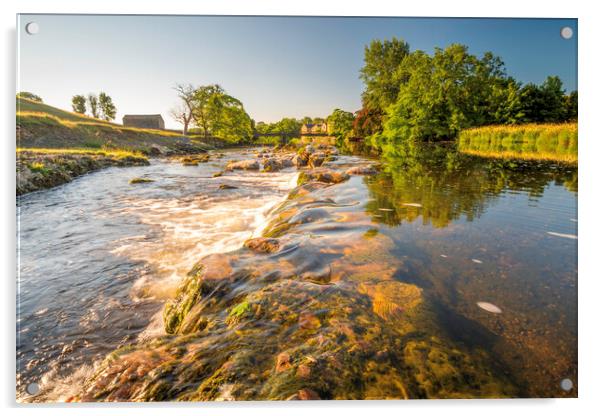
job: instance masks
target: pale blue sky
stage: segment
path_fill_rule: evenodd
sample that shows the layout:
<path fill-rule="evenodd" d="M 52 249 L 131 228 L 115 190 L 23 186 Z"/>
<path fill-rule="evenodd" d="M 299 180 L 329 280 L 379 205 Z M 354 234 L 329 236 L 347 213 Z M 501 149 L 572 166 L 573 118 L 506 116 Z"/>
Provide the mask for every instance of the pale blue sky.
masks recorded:
<path fill-rule="evenodd" d="M 409 42 L 412 50 L 419 49 L 432 53 L 434 47 L 443 47 L 451 43 L 465 43 L 471 52 L 479 55 L 489 50 L 503 58 L 509 73 L 521 82 L 542 82 L 547 75 L 559 75 L 569 91 L 577 88 L 577 19 L 481 19 L 393 18 L 247 17 L 44 15 L 22 15 L 19 22 L 20 40 L 20 62 L 19 89 L 39 94 L 49 104 L 68 109 L 73 94 L 104 91 L 112 96 L 117 107 L 117 122 L 125 114 L 162 113 L 168 127 L 179 127 L 169 116 L 169 110 L 178 100 L 171 87 L 177 82 L 199 84 L 218 83 L 243 102 L 248 113 L 257 121 L 276 121 L 283 117 L 326 116 L 336 107 L 351 111 L 359 109 L 362 84 L 358 77 L 363 60 L 363 48 L 370 40 L 399 37 Z M 25 34 L 24 27 L 30 20 L 39 23 L 40 32 L 33 36 Z M 575 33 L 574 39 L 566 40 L 560 36 L 560 28 L 571 26 Z"/>

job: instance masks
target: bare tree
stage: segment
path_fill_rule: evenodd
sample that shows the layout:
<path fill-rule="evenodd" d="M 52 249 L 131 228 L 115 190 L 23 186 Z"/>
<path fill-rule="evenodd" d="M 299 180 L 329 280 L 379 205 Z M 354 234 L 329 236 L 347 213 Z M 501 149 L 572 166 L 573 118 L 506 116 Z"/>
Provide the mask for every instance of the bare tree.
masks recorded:
<path fill-rule="evenodd" d="M 170 114 L 173 119 L 183 125 L 183 135 L 187 135 L 189 127 L 193 117 L 189 107 L 183 103 L 179 103 L 170 110 Z"/>
<path fill-rule="evenodd" d="M 196 89 L 192 84 L 177 84 L 174 88 L 182 102 L 181 104 L 173 108 L 170 113 L 174 119 L 183 125 L 183 134 L 187 135 L 189 126 L 193 118 L 194 100 Z"/>

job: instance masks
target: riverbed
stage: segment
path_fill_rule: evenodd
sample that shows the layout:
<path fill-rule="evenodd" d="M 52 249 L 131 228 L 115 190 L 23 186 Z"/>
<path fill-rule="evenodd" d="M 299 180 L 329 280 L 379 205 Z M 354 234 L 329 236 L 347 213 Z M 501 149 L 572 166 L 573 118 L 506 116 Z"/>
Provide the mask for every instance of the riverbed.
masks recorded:
<path fill-rule="evenodd" d="M 275 353 L 276 370 L 269 370 L 252 376 L 274 386 L 267 371 L 276 371 L 279 377 L 294 369 L 312 389 L 300 389 L 296 396 L 315 394 L 324 398 L 479 397 L 485 384 L 493 397 L 556 397 L 577 395 L 577 167 L 547 162 L 486 159 L 462 154 L 452 149 L 429 149 L 411 157 L 382 157 L 380 172 L 374 175 L 352 175 L 348 181 L 327 187 L 305 188 L 306 200 L 291 200 L 280 211 L 273 212 L 295 186 L 298 173 L 294 167 L 267 174 L 250 170 L 213 177 L 229 160 L 250 157 L 236 150 L 197 166 L 154 160 L 149 167 L 111 168 L 78 178 L 71 183 L 19 199 L 18 383 L 22 400 L 29 400 L 23 387 L 33 382 L 41 383 L 43 400 L 63 400 L 76 394 L 72 385 L 89 377 L 95 364 L 118 346 L 141 345 L 140 352 L 153 350 L 152 340 L 164 334 L 161 310 L 194 265 L 205 256 L 235 271 L 231 275 L 252 274 L 252 280 L 234 284 L 236 295 L 211 295 L 217 299 L 215 309 L 206 314 L 209 329 L 214 324 L 214 333 L 200 327 L 199 339 L 188 347 L 189 352 L 206 348 L 203 339 L 213 339 L 213 348 L 226 352 L 238 344 L 231 339 L 251 326 L 264 332 L 249 334 L 240 350 L 271 362 Z M 411 380 L 404 388 L 366 388 L 366 381 L 331 391 L 322 386 L 332 368 L 323 366 L 323 378 L 312 380 L 321 360 L 293 364 L 290 340 L 296 337 L 273 327 L 279 321 L 264 311 L 247 312 L 256 296 L 264 306 L 267 292 L 292 299 L 306 293 L 313 300 L 322 300 L 315 311 L 301 297 L 290 305 L 280 299 L 279 317 L 285 309 L 301 329 L 298 340 L 313 347 L 314 337 L 319 346 L 332 334 L 348 351 L 363 351 L 354 358 L 352 368 L 362 374 L 379 369 L 370 380 L 395 377 L 405 380 L 404 367 L 394 367 L 396 338 L 411 335 L 419 347 L 425 340 L 421 332 L 446 338 L 435 343 L 441 356 L 452 356 L 450 351 L 462 351 L 462 358 L 447 358 L 461 368 L 472 367 L 472 378 L 460 391 L 431 391 Z M 263 258 L 240 251 L 244 241 L 263 234 L 280 239 L 282 251 Z M 211 398 L 289 398 L 288 390 L 245 390 L 230 382 Z M 341 156 L 327 165 L 342 170 L 358 164 L 375 162 L 359 156 Z M 255 335 L 282 337 L 269 352 L 252 343 Z M 404 302 L 425 302 L 418 320 L 405 321 L 410 309 Z M 216 375 L 224 365 L 231 371 L 231 355 L 216 363 Z M 128 184 L 135 177 L 154 179 L 154 183 Z M 562 379 L 571 379 L 573 387 L 567 391 L 560 389 Z M 383 340 L 366 336 L 378 326 Z M 422 348 L 404 349 L 404 360 Z M 195 390 L 203 380 L 186 380 Z M 329 357 L 342 352 L 328 349 Z M 237 189 L 219 189 L 223 183 Z"/>

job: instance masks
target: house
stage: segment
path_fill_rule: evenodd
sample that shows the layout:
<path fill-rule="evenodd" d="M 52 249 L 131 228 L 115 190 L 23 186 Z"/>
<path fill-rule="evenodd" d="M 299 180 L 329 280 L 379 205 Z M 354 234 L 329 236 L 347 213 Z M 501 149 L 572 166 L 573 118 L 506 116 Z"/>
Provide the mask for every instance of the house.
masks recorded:
<path fill-rule="evenodd" d="M 327 134 L 328 132 L 327 123 L 325 122 L 321 122 L 323 123 L 311 123 L 303 124 L 301 128 L 301 134 L 303 135 L 320 134 Z"/>
<path fill-rule="evenodd" d="M 143 128 L 152 129 L 158 129 L 162 130 L 166 128 L 165 127 L 164 120 L 160 114 L 155 114 L 151 115 L 124 115 L 122 121 L 124 126 L 129 127 Z"/>

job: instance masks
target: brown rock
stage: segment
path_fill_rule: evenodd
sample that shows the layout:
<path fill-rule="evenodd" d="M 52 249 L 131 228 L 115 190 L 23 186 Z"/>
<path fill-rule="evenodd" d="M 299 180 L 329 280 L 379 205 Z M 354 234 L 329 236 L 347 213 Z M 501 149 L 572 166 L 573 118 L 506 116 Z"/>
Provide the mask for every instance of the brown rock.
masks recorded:
<path fill-rule="evenodd" d="M 278 251 L 280 248 L 279 240 L 274 238 L 270 238 L 258 237 L 259 238 L 250 239 L 245 242 L 244 246 L 254 251 L 264 253 L 272 253 Z"/>
<path fill-rule="evenodd" d="M 277 356 L 276 367 L 276 372 L 281 372 L 286 370 L 290 368 L 291 366 L 290 360 L 290 356 L 287 352 L 282 352 Z"/>

